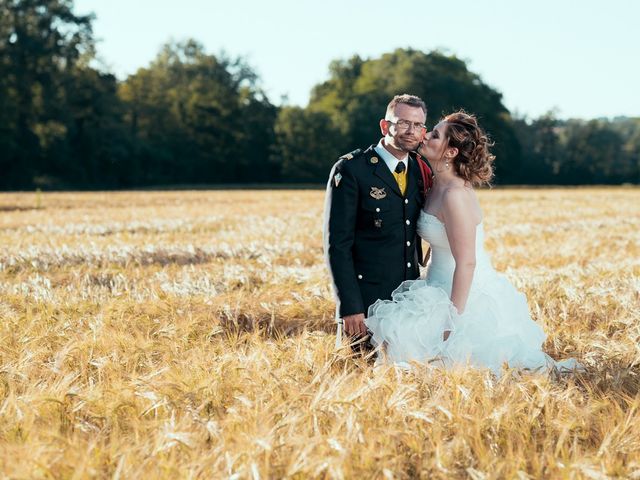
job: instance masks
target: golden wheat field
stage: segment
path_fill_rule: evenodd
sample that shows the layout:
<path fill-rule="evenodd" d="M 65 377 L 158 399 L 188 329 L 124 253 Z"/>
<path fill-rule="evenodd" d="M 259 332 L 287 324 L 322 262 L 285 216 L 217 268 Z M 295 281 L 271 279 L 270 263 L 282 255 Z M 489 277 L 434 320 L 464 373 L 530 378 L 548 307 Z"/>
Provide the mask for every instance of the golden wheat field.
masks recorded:
<path fill-rule="evenodd" d="M 527 295 L 532 315 L 546 330 L 545 351 L 555 359 L 575 357 L 586 371 L 561 376 L 508 370 L 498 379 L 486 371 L 416 366 L 411 372 L 380 366 L 334 346 L 334 304 L 322 252 L 323 191 L 219 191 L 20 194 L 0 194 L 0 470 L 2 478 L 31 479 L 128 478 L 243 479 L 369 478 L 570 479 L 640 478 L 640 189 L 497 189 L 480 192 L 490 253 L 496 267 Z"/>

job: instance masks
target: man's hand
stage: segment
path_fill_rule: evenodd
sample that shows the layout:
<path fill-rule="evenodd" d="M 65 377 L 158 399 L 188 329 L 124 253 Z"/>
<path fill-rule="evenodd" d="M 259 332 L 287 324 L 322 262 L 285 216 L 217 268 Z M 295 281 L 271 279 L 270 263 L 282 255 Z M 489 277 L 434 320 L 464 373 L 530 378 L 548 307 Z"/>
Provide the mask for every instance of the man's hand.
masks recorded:
<path fill-rule="evenodd" d="M 360 313 L 358 314 L 350 315 L 343 317 L 344 328 L 346 333 L 350 336 L 359 336 L 367 334 L 367 330 L 366 326 L 364 322 L 365 318 L 364 313 Z"/>

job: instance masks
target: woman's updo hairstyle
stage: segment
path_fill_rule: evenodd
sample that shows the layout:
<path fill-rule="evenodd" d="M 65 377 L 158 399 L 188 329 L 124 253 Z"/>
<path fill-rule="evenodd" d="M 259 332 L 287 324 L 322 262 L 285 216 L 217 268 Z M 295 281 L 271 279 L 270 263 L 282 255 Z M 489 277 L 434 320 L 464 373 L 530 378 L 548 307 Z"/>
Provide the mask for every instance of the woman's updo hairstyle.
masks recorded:
<path fill-rule="evenodd" d="M 494 175 L 493 164 L 495 157 L 489 150 L 494 144 L 480 127 L 475 116 L 461 110 L 447 115 L 443 120 L 446 124 L 445 135 L 448 139 L 448 146 L 458 148 L 458 154 L 453 160 L 454 167 L 458 175 L 475 186 L 489 184 Z"/>

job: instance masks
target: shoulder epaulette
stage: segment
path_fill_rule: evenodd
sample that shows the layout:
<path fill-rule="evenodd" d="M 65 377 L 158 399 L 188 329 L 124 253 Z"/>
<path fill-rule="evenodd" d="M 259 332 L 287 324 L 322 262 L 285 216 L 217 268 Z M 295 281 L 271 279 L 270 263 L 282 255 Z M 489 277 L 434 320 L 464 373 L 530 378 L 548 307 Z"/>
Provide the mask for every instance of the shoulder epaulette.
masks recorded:
<path fill-rule="evenodd" d="M 362 149 L 357 149 L 353 151 L 343 155 L 339 157 L 339 160 L 350 160 L 358 156 L 363 153 Z"/>

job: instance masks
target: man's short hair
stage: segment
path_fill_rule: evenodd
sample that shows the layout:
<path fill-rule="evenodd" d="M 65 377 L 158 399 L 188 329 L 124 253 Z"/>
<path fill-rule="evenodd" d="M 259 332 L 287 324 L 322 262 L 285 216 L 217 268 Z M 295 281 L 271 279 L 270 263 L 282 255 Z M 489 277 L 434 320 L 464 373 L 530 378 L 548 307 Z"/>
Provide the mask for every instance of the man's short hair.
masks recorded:
<path fill-rule="evenodd" d="M 422 109 L 426 117 L 427 113 L 427 108 L 425 103 L 422 99 L 417 96 L 408 94 L 404 94 L 400 95 L 396 95 L 389 103 L 387 107 L 385 116 L 394 113 L 395 107 L 399 104 L 404 104 L 408 105 L 412 107 L 418 107 Z"/>

